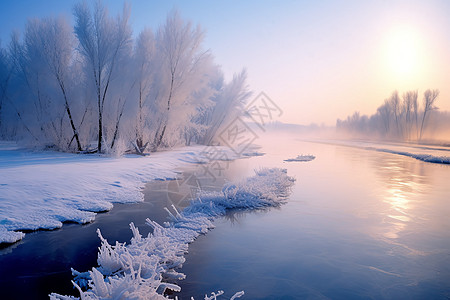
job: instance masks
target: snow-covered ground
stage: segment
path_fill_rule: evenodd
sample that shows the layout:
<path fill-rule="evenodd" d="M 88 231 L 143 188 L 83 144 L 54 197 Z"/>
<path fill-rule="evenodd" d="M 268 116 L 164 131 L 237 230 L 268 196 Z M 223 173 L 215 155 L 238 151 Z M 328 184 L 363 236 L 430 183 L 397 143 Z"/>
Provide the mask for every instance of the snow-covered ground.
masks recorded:
<path fill-rule="evenodd" d="M 12 243 L 25 237 L 22 230 L 55 229 L 61 227 L 64 222 L 68 221 L 80 223 L 85 223 L 93 221 L 97 212 L 110 210 L 114 203 L 128 203 L 144 201 L 141 189 L 147 181 L 158 179 L 163 180 L 176 178 L 179 169 L 189 164 L 207 162 L 211 155 L 204 155 L 204 151 L 212 150 L 201 146 L 191 146 L 163 152 L 154 153 L 145 157 L 134 155 L 129 155 L 118 158 L 107 157 L 98 155 L 83 155 L 46 151 L 36 152 L 18 148 L 16 144 L 7 142 L 0 142 L 0 243 Z M 238 158 L 230 149 L 223 147 L 220 151 L 224 151 L 229 159 Z"/>
<path fill-rule="evenodd" d="M 224 215 L 227 209 L 251 209 L 274 206 L 278 206 L 286 200 L 290 193 L 290 189 L 296 179 L 288 176 L 285 169 L 274 168 L 255 171 L 256 175 L 235 184 L 226 184 L 220 192 L 201 192 L 193 203 L 180 213 L 174 206 L 167 210 L 172 220 L 163 226 L 147 218 L 147 224 L 153 228 L 153 232 L 143 238 L 132 222 L 130 226 L 133 234 L 130 244 L 121 243 L 109 244 L 107 240 L 103 238 L 100 231 L 97 232 L 102 243 L 98 255 L 98 266 L 91 271 L 82 273 L 72 270 L 75 277 L 74 285 L 78 290 L 82 299 L 167 299 L 163 296 L 166 289 L 179 291 L 180 287 L 176 284 L 168 281 L 184 279 L 185 275 L 177 271 L 185 261 L 184 255 L 188 250 L 188 244 L 192 242 L 201 234 L 205 233 L 215 225 L 211 222 L 216 216 Z M 60 295 L 53 293 L 49 297 L 54 300 L 79 299 L 74 297 Z M 204 299 L 215 299 L 224 292 L 220 292 Z M 238 292 L 231 299 L 242 296 L 244 292 Z"/>

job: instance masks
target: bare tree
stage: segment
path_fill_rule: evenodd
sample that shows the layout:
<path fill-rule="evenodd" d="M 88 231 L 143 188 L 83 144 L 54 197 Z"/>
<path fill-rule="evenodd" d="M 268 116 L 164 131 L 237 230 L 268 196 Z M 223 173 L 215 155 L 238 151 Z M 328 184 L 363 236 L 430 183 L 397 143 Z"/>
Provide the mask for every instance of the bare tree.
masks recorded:
<path fill-rule="evenodd" d="M 437 109 L 434 104 L 438 97 L 440 92 L 437 89 L 433 90 L 429 89 L 424 92 L 424 96 L 423 101 L 424 108 L 421 125 L 419 139 L 420 140 L 422 139 L 423 131 L 424 126 L 426 117 L 428 112 L 432 110 Z"/>
<path fill-rule="evenodd" d="M 414 120 L 415 126 L 416 138 L 418 141 L 419 137 L 418 120 L 419 108 L 418 101 L 418 92 L 417 90 L 411 92 L 413 111 Z"/>
<path fill-rule="evenodd" d="M 413 113 L 417 112 L 417 102 L 418 92 L 416 91 L 409 91 L 405 93 L 404 93 L 402 98 L 403 98 L 402 108 L 405 119 L 405 127 L 404 125 L 405 130 L 406 138 L 410 140 L 413 122 Z"/>
<path fill-rule="evenodd" d="M 392 114 L 392 109 L 390 103 L 388 99 L 387 98 L 384 102 L 384 104 L 377 109 L 377 114 L 379 115 L 382 122 L 383 123 L 384 133 L 385 136 L 389 133 L 390 129 L 390 122 Z"/>
<path fill-rule="evenodd" d="M 91 73 L 94 83 L 97 100 L 98 126 L 98 144 L 97 151 L 102 153 L 104 107 L 107 100 L 108 89 L 111 83 L 113 73 L 115 69 L 115 65 L 121 52 L 128 44 L 131 38 L 131 30 L 128 23 L 129 15 L 128 7 L 124 6 L 122 15 L 114 19 L 109 17 L 107 9 L 103 6 L 101 2 L 97 1 L 92 12 L 85 2 L 76 5 L 74 9 L 74 14 L 76 19 L 75 32 L 80 44 L 80 52 L 84 57 L 87 63 L 87 67 L 91 69 Z"/>
<path fill-rule="evenodd" d="M 400 105 L 400 101 L 398 93 L 398 91 L 394 91 L 389 99 L 390 106 L 394 115 L 395 119 L 396 129 L 397 127 L 397 135 L 400 137 L 402 137 L 402 133 L 400 125 L 400 110 L 401 112 Z"/>

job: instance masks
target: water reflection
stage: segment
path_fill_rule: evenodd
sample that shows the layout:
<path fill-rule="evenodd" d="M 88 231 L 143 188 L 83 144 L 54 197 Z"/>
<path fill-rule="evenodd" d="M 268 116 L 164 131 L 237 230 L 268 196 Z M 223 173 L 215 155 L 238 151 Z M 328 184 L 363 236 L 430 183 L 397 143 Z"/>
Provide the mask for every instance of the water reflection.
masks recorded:
<path fill-rule="evenodd" d="M 411 159 L 412 160 L 404 159 L 402 160 L 395 156 L 385 155 L 377 155 L 375 159 L 371 159 L 378 181 L 382 184 L 378 190 L 380 199 L 385 203 L 389 205 L 385 213 L 384 223 L 390 225 L 383 234 L 384 237 L 391 239 L 399 238 L 400 233 L 406 230 L 409 222 L 417 222 L 419 216 L 416 212 L 416 208 L 424 198 L 432 183 L 430 174 L 426 174 L 428 169 L 423 168 L 424 163 Z"/>
<path fill-rule="evenodd" d="M 232 172 L 235 176 L 246 174 L 255 167 L 273 165 L 287 167 L 289 175 L 294 175 L 298 179 L 289 203 L 267 213 L 246 213 L 216 220 L 216 228 L 191 245 L 183 271 L 188 276 L 182 283 L 181 297 L 190 296 L 200 297 L 201 293 L 219 288 L 228 291 L 244 290 L 250 299 L 311 298 L 354 299 L 446 299 L 443 295 L 448 296 L 450 270 L 447 262 L 450 248 L 448 212 L 448 190 L 449 169 L 399 156 L 348 147 L 315 145 L 289 142 L 287 146 L 272 142 L 263 149 L 267 156 L 248 161 L 249 165 L 244 168 L 241 163 L 229 166 L 239 170 Z M 306 164 L 293 164 L 281 163 L 284 158 L 304 152 L 317 155 L 316 161 Z"/>

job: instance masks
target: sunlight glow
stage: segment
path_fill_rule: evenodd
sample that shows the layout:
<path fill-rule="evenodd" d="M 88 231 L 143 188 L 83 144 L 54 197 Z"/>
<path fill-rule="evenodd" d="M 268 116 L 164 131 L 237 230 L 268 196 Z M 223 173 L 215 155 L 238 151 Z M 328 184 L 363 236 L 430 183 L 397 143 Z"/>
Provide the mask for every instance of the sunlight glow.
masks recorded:
<path fill-rule="evenodd" d="M 420 76 L 423 70 L 423 62 L 424 58 L 422 54 L 423 53 L 422 44 L 419 35 L 413 28 L 405 27 L 401 27 L 390 32 L 385 43 L 385 55 L 384 59 L 387 70 L 391 76 L 397 79 L 403 79 L 407 80 Z"/>

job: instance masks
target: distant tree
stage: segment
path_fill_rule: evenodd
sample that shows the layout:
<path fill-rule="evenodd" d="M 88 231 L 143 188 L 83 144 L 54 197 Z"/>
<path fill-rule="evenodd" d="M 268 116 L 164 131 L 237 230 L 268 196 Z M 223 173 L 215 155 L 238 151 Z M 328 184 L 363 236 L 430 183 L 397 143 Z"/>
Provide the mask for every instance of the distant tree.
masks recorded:
<path fill-rule="evenodd" d="M 420 141 L 422 138 L 424 125 L 427 114 L 432 110 L 437 109 L 434 104 L 438 97 L 440 92 L 437 89 L 433 90 L 427 89 L 424 93 L 423 104 L 424 108 L 423 113 L 421 125 L 419 139 Z"/>
<path fill-rule="evenodd" d="M 404 125 L 405 130 L 406 138 L 410 140 L 413 122 L 413 114 L 418 112 L 417 111 L 417 102 L 418 92 L 416 91 L 409 91 L 405 93 L 404 92 L 402 99 L 403 99 L 402 106 L 403 113 L 405 120 L 405 127 Z"/>
<path fill-rule="evenodd" d="M 402 137 L 402 132 L 400 122 L 400 110 L 401 112 L 400 103 L 400 99 L 398 93 L 398 91 L 394 91 L 388 101 L 394 115 L 397 132 L 398 137 Z"/>
<path fill-rule="evenodd" d="M 94 3 L 94 8 L 92 12 L 85 2 L 77 4 L 74 8 L 75 22 L 75 32 L 80 44 L 80 52 L 84 58 L 86 63 L 86 68 L 90 69 L 90 73 L 94 84 L 97 101 L 98 136 L 97 151 L 102 153 L 102 149 L 104 122 L 104 112 L 105 104 L 108 100 L 108 93 L 117 62 L 121 53 L 129 44 L 131 37 L 131 30 L 128 23 L 129 13 L 127 6 L 124 6 L 123 13 L 116 18 L 111 18 L 102 3 L 98 1 Z"/>
<path fill-rule="evenodd" d="M 377 108 L 377 113 L 369 117 L 356 112 L 345 120 L 338 120 L 337 127 L 340 130 L 346 130 L 354 134 L 375 134 L 388 139 L 397 139 L 408 140 L 415 139 L 419 142 L 423 137 L 429 116 L 431 111 L 436 109 L 435 103 L 439 95 L 439 90 L 429 90 L 425 91 L 423 101 L 423 108 L 420 127 L 419 124 L 419 115 L 418 90 L 403 93 L 401 102 L 397 91 L 394 91 L 389 98 L 385 100 L 383 104 Z M 442 127 L 440 122 L 445 122 L 447 115 L 432 113 L 433 121 L 432 125 L 434 129 L 438 130 Z"/>
<path fill-rule="evenodd" d="M 390 129 L 390 124 L 392 113 L 392 109 L 390 103 L 388 99 L 387 98 L 384 102 L 384 104 L 377 109 L 377 113 L 382 123 L 382 127 L 384 128 L 384 134 L 385 136 L 389 133 Z"/>
<path fill-rule="evenodd" d="M 415 126 L 416 138 L 419 139 L 418 119 L 419 110 L 418 99 L 418 90 L 411 92 L 412 93 L 411 98 L 412 96 L 413 113 Z"/>

